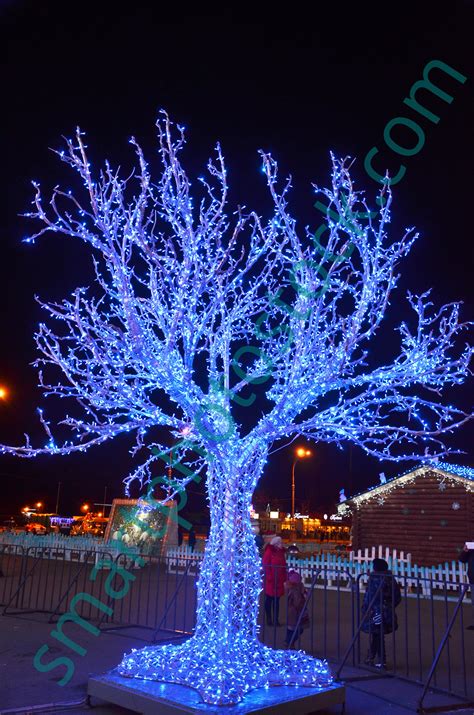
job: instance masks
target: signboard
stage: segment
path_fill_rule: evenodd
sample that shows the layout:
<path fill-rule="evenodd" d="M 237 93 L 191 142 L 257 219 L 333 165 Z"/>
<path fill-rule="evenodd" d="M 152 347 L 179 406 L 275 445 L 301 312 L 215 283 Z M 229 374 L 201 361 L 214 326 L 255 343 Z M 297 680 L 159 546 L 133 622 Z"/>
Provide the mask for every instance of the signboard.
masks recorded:
<path fill-rule="evenodd" d="M 141 553 L 160 555 L 163 550 L 164 546 L 176 546 L 178 541 L 177 534 L 177 518 L 176 501 L 171 500 L 165 505 L 158 507 L 144 500 L 130 499 L 114 499 L 112 504 L 111 511 L 105 534 L 104 540 L 113 542 L 122 541 L 126 546 L 138 548 Z"/>
<path fill-rule="evenodd" d="M 67 517 L 51 516 L 50 518 L 50 522 L 52 525 L 56 525 L 60 527 L 67 527 L 71 526 L 74 520 L 72 517 Z"/>

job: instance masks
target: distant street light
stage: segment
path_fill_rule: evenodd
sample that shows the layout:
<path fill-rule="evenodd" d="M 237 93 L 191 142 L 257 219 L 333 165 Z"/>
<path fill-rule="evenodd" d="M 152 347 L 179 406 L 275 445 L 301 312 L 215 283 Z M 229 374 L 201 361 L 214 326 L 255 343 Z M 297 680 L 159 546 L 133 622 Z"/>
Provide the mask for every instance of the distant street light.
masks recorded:
<path fill-rule="evenodd" d="M 302 447 L 298 447 L 295 452 L 295 458 L 293 462 L 292 469 L 292 480 L 291 487 L 292 491 L 291 500 L 291 517 L 294 521 L 295 509 L 295 470 L 296 464 L 298 460 L 306 458 L 312 455 L 312 452 L 308 449 Z"/>
<path fill-rule="evenodd" d="M 61 483 L 59 480 L 57 490 L 56 503 L 55 512 L 58 516 L 59 512 L 59 499 L 60 493 Z"/>
<path fill-rule="evenodd" d="M 84 504 L 81 506 L 81 510 L 85 512 L 87 512 L 89 509 L 90 508 L 88 504 Z"/>
<path fill-rule="evenodd" d="M 8 396 L 8 391 L 6 388 L 6 387 L 0 385 L 0 399 L 5 401 Z"/>
<path fill-rule="evenodd" d="M 39 509 L 41 509 L 43 507 L 43 503 L 41 502 L 37 502 L 36 504 L 36 508 Z"/>

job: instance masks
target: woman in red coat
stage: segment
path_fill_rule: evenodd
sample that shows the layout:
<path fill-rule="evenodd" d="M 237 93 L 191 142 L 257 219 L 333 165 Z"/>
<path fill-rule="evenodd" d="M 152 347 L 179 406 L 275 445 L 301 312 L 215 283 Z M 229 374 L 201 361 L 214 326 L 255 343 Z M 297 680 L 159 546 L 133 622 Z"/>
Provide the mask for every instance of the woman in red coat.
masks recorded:
<path fill-rule="evenodd" d="M 274 536 L 265 548 L 263 556 L 264 580 L 265 606 L 266 619 L 267 625 L 275 625 L 280 626 L 279 620 L 279 600 L 284 592 L 284 585 L 287 575 L 285 552 L 282 540 L 280 536 Z"/>

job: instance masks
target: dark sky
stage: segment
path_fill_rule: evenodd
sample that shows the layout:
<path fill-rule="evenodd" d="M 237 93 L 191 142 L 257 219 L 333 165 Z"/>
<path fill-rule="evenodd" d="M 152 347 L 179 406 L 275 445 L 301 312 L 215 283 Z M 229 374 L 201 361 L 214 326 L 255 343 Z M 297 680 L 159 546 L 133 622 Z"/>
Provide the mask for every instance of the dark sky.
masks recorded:
<path fill-rule="evenodd" d="M 435 303 L 464 300 L 464 318 L 472 318 L 472 200 L 474 60 L 472 50 L 473 2 L 451 2 L 442 10 L 429 3 L 336 3 L 311 15 L 286 4 L 286 16 L 246 14 L 241 4 L 213 15 L 180 10 L 179 16 L 135 2 L 122 12 L 116 3 L 10 2 L 1 3 L 2 46 L 8 55 L 2 83 L 4 208 L 1 214 L 1 321 L 0 382 L 12 389 L 9 403 L 0 403 L 0 442 L 20 442 L 24 431 L 35 433 L 36 405 L 41 402 L 31 361 L 36 357 L 32 334 L 42 314 L 33 295 L 54 300 L 67 294 L 88 277 L 89 260 L 80 244 L 48 235 L 34 247 L 21 243 L 31 226 L 17 214 L 28 209 L 32 194 L 30 179 L 40 179 L 46 187 L 69 181 L 68 172 L 47 149 L 60 147 L 62 134 L 70 136 L 78 123 L 87 133 L 93 164 L 107 159 L 127 166 L 131 159 L 128 137 L 135 134 L 149 156 L 155 151 L 154 122 L 160 106 L 188 128 L 188 162 L 197 173 L 217 140 L 221 141 L 230 171 L 233 198 L 265 212 L 267 196 L 259 169 L 258 148 L 272 151 L 283 172 L 294 174 L 293 200 L 301 221 L 319 226 L 320 218 L 313 206 L 310 182 L 327 183 L 330 151 L 357 158 L 354 174 L 359 187 L 374 193 L 377 184 L 363 171 L 364 156 L 375 144 L 380 150 L 376 166 L 396 171 L 401 158 L 384 147 L 383 133 L 386 122 L 401 115 L 417 121 L 425 133 L 425 145 L 415 156 L 405 158 L 407 173 L 395 189 L 393 233 L 415 224 L 422 236 L 403 267 L 403 278 L 391 308 L 388 330 L 407 315 L 404 290 L 421 291 L 433 286 Z M 76 511 L 82 500 L 101 501 L 105 485 L 111 496 L 122 496 L 121 478 L 126 475 L 127 444 L 118 443 L 78 456 L 20 460 L 1 456 L 2 512 L 15 511 L 27 501 L 42 499 L 54 510 L 57 482 L 62 481 L 61 512 Z M 298 498 L 311 502 L 312 508 L 329 507 L 342 487 L 350 494 L 374 483 L 380 470 L 391 476 L 410 466 L 379 462 L 356 449 L 340 451 L 330 446 L 313 444 L 314 458 L 298 465 Z M 436 125 L 403 105 L 403 100 L 430 60 L 441 60 L 468 78 L 465 84 L 433 73 L 434 81 L 454 98 L 451 105 L 427 94 L 425 105 L 441 118 Z M 289 508 L 290 448 L 272 457 L 261 488 Z M 472 429 L 466 428 L 449 439 L 449 446 L 468 452 L 451 461 L 471 465 Z M 449 394 L 449 398 L 469 410 L 468 386 Z M 382 357 L 392 335 L 382 336 L 372 349 Z M 392 135 L 407 146 L 415 139 L 409 131 Z M 190 507 L 198 509 L 202 496 L 190 498 Z"/>

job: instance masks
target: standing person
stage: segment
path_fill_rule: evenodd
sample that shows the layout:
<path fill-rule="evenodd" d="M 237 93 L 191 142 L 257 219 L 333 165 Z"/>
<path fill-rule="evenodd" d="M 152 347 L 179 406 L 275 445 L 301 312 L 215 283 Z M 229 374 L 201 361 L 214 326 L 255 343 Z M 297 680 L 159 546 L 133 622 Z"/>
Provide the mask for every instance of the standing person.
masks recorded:
<path fill-rule="evenodd" d="M 196 543 L 196 536 L 193 525 L 189 531 L 188 536 L 188 544 L 191 550 L 191 552 L 194 552 L 194 550 Z"/>
<path fill-rule="evenodd" d="M 470 586 L 472 622 L 467 628 L 469 630 L 474 630 L 474 549 L 469 548 L 468 544 L 465 543 L 462 551 L 459 557 L 459 561 L 462 563 L 467 564 L 467 573 Z"/>
<path fill-rule="evenodd" d="M 373 570 L 370 575 L 362 606 L 362 615 L 365 616 L 372 601 L 369 613 L 362 624 L 362 630 L 369 634 L 369 650 L 366 664 L 381 668 L 386 668 L 385 640 L 384 636 L 398 629 L 398 622 L 395 610 L 401 600 L 401 595 L 399 586 L 389 570 L 387 560 L 376 558 L 372 562 Z"/>
<path fill-rule="evenodd" d="M 284 588 L 287 595 L 287 630 L 285 642 L 286 647 L 296 648 L 296 642 L 301 635 L 304 629 L 309 623 L 309 615 L 305 608 L 306 600 L 306 592 L 302 583 L 300 574 L 294 570 L 290 570 L 288 574 L 288 580 L 284 583 Z"/>
<path fill-rule="evenodd" d="M 259 554 L 261 554 L 264 544 L 264 540 L 261 529 L 259 529 L 259 531 L 255 536 L 255 542 L 259 552 Z"/>
<path fill-rule="evenodd" d="M 284 592 L 284 584 L 286 580 L 286 562 L 285 551 L 281 536 L 274 536 L 269 543 L 265 547 L 262 561 L 264 569 L 264 583 L 265 603 L 266 623 L 270 626 L 275 625 L 280 627 L 279 618 L 279 600 Z"/>

